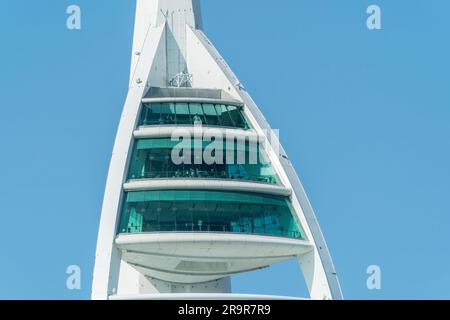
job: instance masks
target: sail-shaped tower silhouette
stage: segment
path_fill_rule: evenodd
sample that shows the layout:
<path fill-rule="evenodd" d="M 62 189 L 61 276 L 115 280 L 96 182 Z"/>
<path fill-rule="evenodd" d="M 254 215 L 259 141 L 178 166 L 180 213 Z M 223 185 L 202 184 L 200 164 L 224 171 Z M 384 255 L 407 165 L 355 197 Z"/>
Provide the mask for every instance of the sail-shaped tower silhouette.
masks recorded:
<path fill-rule="evenodd" d="M 235 274 L 260 269 L 285 260 L 297 259 L 312 299 L 342 299 L 341 290 L 331 258 L 311 205 L 292 165 L 265 118 L 240 82 L 203 32 L 199 0 L 137 0 L 136 16 L 129 88 L 114 146 L 106 186 L 99 229 L 92 290 L 92 299 L 197 299 L 257 298 L 262 296 L 231 293 L 230 277 Z M 206 153 L 216 161 L 205 158 Z M 177 154 L 182 161 L 173 160 Z M 184 147 L 176 152 L 181 143 Z"/>

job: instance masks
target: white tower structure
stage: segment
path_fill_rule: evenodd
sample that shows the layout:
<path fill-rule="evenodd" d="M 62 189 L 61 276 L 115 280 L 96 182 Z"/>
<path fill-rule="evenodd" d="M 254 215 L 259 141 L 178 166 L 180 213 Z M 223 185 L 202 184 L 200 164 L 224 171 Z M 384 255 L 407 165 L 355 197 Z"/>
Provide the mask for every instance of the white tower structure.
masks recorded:
<path fill-rule="evenodd" d="M 241 295 L 231 292 L 230 277 L 235 274 L 260 269 L 285 260 L 297 259 L 312 299 L 342 299 L 341 292 L 335 269 L 317 220 L 300 181 L 283 148 L 279 147 L 268 123 L 248 93 L 203 32 L 199 0 L 137 0 L 136 17 L 129 89 L 119 126 L 109 169 L 99 229 L 92 292 L 92 299 L 230 299 L 264 298 L 257 295 Z M 214 144 L 223 148 L 223 154 L 231 155 L 233 161 L 206 162 L 203 157 Z M 181 141 L 185 144 L 181 162 L 173 161 L 174 151 Z M 174 139 L 174 133 L 181 130 L 186 134 L 178 140 Z M 219 159 L 219 148 L 211 154 Z M 224 141 L 216 140 L 223 133 Z"/>

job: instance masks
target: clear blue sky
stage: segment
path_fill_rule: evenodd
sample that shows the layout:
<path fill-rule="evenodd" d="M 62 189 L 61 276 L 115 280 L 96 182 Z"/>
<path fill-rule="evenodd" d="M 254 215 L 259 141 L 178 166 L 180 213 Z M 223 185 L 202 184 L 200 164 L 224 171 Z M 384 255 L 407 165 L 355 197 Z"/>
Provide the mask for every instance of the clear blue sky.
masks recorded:
<path fill-rule="evenodd" d="M 315 209 L 336 265 L 345 297 L 362 299 L 431 298 L 450 298 L 450 47 L 449 0 L 387 1 L 281 0 L 275 1 L 203 0 L 204 25 L 207 34 L 246 86 L 274 128 L 280 128 L 282 141 L 302 180 Z M 134 0 L 111 0 L 14 0 L 3 4 L 0 13 L 1 50 L 0 169 L 1 173 L 0 200 L 0 298 L 78 299 L 89 298 L 96 238 L 104 186 L 115 134 L 128 84 L 134 13 Z M 287 263 L 254 274 L 241 276 L 233 282 L 235 291 L 296 295 L 305 291 L 295 263 Z M 366 9 L 369 4 L 381 5 L 383 31 L 370 31 L 365 27 Z M 83 272 L 82 291 L 68 291 L 65 286 L 67 265 L 80 265 Z M 82 8 L 82 31 L 66 30 L 66 7 L 75 3 Z M 373 264 L 382 267 L 382 291 L 369 291 L 366 287 L 366 267 Z"/>

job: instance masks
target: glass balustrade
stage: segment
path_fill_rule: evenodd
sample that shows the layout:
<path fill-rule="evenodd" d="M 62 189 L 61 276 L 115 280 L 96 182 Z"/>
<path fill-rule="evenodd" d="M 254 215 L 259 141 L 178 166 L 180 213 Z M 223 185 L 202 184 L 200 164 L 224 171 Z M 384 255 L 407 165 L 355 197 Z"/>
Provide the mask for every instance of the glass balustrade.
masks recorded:
<path fill-rule="evenodd" d="M 126 193 L 118 233 L 146 233 L 179 232 L 235 233 L 263 235 L 301 239 L 305 239 L 305 235 L 287 197 L 234 192 L 198 191 L 186 190 L 182 191 L 150 191 L 130 192 Z"/>
<path fill-rule="evenodd" d="M 141 139 L 136 141 L 131 160 L 128 178 L 132 180 L 141 179 L 161 179 L 176 178 L 180 179 L 184 178 L 191 179 L 218 179 L 248 181 L 262 183 L 279 184 L 279 180 L 274 170 L 265 156 L 261 146 L 249 142 L 243 143 L 230 143 L 223 142 L 223 148 L 220 152 L 216 150 L 215 156 L 217 161 L 211 164 L 211 161 L 205 161 L 206 156 L 205 152 L 212 142 L 200 142 L 202 161 L 196 161 L 196 157 L 199 153 L 194 150 L 196 142 L 192 139 L 192 147 L 189 151 L 190 155 L 182 155 L 186 158 L 189 157 L 189 161 L 184 161 L 180 165 L 179 161 L 175 161 L 173 151 L 179 145 L 179 141 L 173 141 L 170 139 Z"/>
<path fill-rule="evenodd" d="M 176 103 L 144 103 L 142 109 L 139 122 L 139 126 L 165 125 L 188 125 L 201 124 L 205 126 L 216 126 L 233 128 L 248 129 L 251 127 L 246 119 L 241 107 L 231 105 L 204 103 L 186 103 L 178 102 Z"/>

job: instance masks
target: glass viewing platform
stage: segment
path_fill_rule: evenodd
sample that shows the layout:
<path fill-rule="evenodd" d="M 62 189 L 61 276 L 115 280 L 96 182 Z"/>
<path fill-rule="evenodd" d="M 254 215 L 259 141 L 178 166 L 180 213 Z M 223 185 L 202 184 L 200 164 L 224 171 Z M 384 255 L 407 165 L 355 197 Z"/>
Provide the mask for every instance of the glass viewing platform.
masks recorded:
<path fill-rule="evenodd" d="M 119 233 L 143 233 L 188 232 L 231 233 L 275 236 L 299 239 L 305 239 L 304 232 L 300 225 L 290 204 L 289 199 L 285 197 L 246 193 L 206 191 L 187 191 L 151 191 L 129 192 L 125 194 L 124 202 L 119 229 Z"/>
<path fill-rule="evenodd" d="M 260 145 L 251 144 L 247 141 L 244 147 L 244 143 L 232 143 L 231 146 L 223 142 L 222 159 L 226 157 L 227 149 L 232 148 L 233 159 L 233 163 L 227 163 L 227 159 L 223 159 L 223 164 L 206 164 L 203 160 L 200 164 L 196 164 L 194 148 L 195 143 L 192 138 L 192 145 L 190 161 L 186 161 L 182 164 L 175 164 L 172 160 L 172 151 L 180 142 L 169 139 L 159 139 L 141 139 L 136 141 L 129 169 L 128 179 L 132 180 L 145 179 L 166 179 L 170 178 L 187 179 L 219 179 L 245 181 L 249 181 L 261 183 L 279 184 L 279 180 L 274 170 L 260 149 Z M 202 146 L 202 154 L 211 142 L 199 142 Z M 238 161 L 238 152 L 241 152 L 244 161 Z"/>
<path fill-rule="evenodd" d="M 188 125 L 192 125 L 200 123 L 205 126 L 213 126 L 246 129 L 251 129 L 242 111 L 241 107 L 232 105 L 205 103 L 185 103 L 177 102 L 175 103 L 143 103 L 138 126 L 167 125 L 173 125 L 177 126 Z"/>

